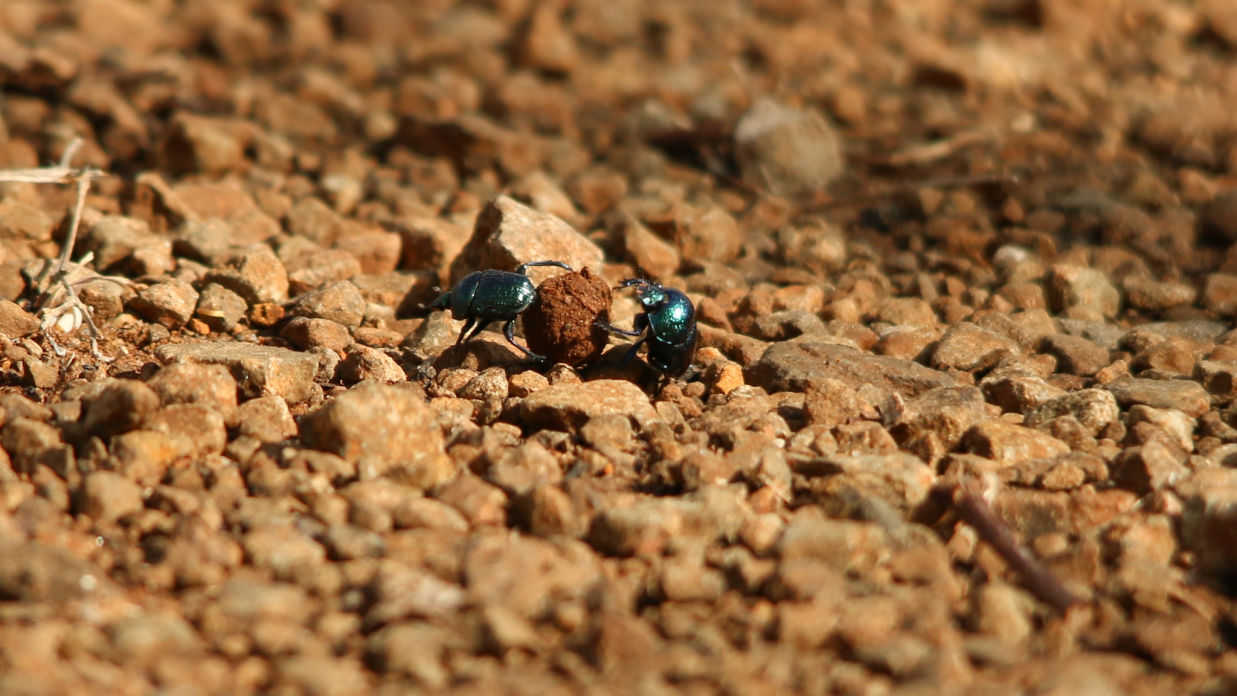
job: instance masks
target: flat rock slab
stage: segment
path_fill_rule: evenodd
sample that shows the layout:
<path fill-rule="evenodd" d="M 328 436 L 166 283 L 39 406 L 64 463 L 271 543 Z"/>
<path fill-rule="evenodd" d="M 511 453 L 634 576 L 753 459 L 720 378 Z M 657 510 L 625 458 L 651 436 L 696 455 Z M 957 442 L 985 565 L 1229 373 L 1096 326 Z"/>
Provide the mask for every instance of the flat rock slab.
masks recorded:
<path fill-rule="evenodd" d="M 1181 337 L 1198 344 L 1204 345 L 1216 342 L 1231 328 L 1224 322 L 1199 319 L 1175 322 L 1154 322 L 1141 325 L 1137 328 L 1159 334 L 1165 337 Z"/>
<path fill-rule="evenodd" d="M 536 392 L 520 402 L 517 412 L 519 423 L 526 429 L 548 429 L 574 432 L 591 419 L 599 416 L 618 415 L 628 416 L 639 426 L 643 426 L 659 418 L 645 393 L 635 384 L 621 380 L 594 380 L 586 383 L 554 385 Z"/>
<path fill-rule="evenodd" d="M 750 384 L 762 387 L 771 393 L 781 391 L 805 391 L 810 384 L 819 384 L 826 380 L 839 380 L 858 390 L 875 389 L 878 393 L 864 395 L 882 397 L 895 392 L 907 397 L 913 397 L 932 389 L 957 385 L 955 379 L 947 374 L 910 361 L 886 356 L 875 356 L 845 345 L 816 342 L 788 342 L 774 344 L 768 348 L 757 363 L 746 370 L 746 381 Z"/>
<path fill-rule="evenodd" d="M 1138 404 L 1159 408 L 1171 408 L 1180 410 L 1194 417 L 1200 416 L 1210 409 L 1210 398 L 1208 393 L 1198 382 L 1181 380 L 1163 380 L 1140 378 L 1129 378 L 1116 381 L 1105 386 L 1123 408 Z"/>
<path fill-rule="evenodd" d="M 322 392 L 314 380 L 319 366 L 317 356 L 276 347 L 240 343 L 201 342 L 163 345 L 156 349 L 155 355 L 162 363 L 187 362 L 222 365 L 228 368 L 236 380 L 241 393 L 247 398 L 269 395 L 281 396 L 291 405 L 315 403 L 322 399 Z"/>

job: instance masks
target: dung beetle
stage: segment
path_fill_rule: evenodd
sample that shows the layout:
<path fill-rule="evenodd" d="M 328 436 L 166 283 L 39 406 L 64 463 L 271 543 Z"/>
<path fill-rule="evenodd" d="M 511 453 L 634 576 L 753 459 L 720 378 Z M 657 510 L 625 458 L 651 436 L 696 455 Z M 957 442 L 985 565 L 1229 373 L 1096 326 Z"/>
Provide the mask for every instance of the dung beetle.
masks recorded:
<path fill-rule="evenodd" d="M 472 339 L 493 322 L 504 321 L 503 331 L 508 341 L 516 348 L 537 362 L 541 362 L 545 359 L 516 342 L 514 336 L 514 323 L 517 317 L 535 301 L 537 294 L 533 282 L 525 275 L 528 267 L 553 266 L 571 270 L 570 266 L 560 261 L 536 261 L 522 264 L 513 272 L 492 269 L 472 272 L 464 277 L 449 291 L 441 295 L 428 306 L 426 310 L 450 309 L 454 320 L 467 320 L 454 345 L 458 345 Z"/>
<path fill-rule="evenodd" d="M 599 321 L 599 326 L 615 334 L 638 338 L 623 360 L 629 360 L 634 357 L 642 344 L 648 344 L 647 362 L 665 377 L 674 378 L 682 376 L 688 369 L 694 357 L 698 336 L 693 304 L 685 294 L 673 288 L 666 288 L 655 282 L 637 278 L 628 278 L 614 289 L 634 287 L 638 289 L 638 299 L 644 312 L 635 317 L 634 330 L 630 331 Z"/>

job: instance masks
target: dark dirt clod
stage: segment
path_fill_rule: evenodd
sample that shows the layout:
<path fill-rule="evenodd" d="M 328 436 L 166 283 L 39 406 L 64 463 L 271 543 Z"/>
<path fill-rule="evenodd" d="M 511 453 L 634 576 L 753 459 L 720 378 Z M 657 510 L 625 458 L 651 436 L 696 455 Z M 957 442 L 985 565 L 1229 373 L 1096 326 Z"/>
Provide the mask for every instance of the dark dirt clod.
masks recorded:
<path fill-rule="evenodd" d="M 530 349 L 556 363 L 581 366 L 595 362 L 601 355 L 608 343 L 609 334 L 602 328 L 595 326 L 596 322 L 608 322 L 613 295 L 609 285 L 586 266 L 582 271 L 561 274 L 545 280 L 538 288 L 538 298 L 523 315 L 524 331 Z"/>

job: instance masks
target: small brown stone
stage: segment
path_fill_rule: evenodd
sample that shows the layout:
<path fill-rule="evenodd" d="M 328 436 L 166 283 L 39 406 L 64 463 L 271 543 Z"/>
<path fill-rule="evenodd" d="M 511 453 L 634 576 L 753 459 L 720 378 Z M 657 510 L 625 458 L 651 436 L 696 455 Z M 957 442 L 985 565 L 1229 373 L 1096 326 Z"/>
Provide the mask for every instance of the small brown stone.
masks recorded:
<path fill-rule="evenodd" d="M 502 526 L 506 524 L 507 514 L 507 497 L 501 489 L 486 482 L 471 474 L 464 474 L 455 478 L 433 492 L 435 499 L 447 504 L 459 512 L 473 525 L 491 525 Z"/>
<path fill-rule="evenodd" d="M 114 472 L 104 471 L 94 471 L 85 478 L 81 495 L 81 512 L 97 522 L 110 522 L 139 511 L 144 505 L 140 487 L 123 476 Z"/>
<path fill-rule="evenodd" d="M 962 371 L 972 371 L 981 370 L 993 365 L 1003 357 L 1009 355 L 1018 355 L 1020 351 L 1018 344 L 1012 339 L 969 322 L 960 322 L 946 331 L 933 353 L 932 365 L 938 369 L 954 369 Z"/>
<path fill-rule="evenodd" d="M 218 411 L 205 404 L 173 404 L 163 408 L 150 416 L 143 425 L 144 428 L 163 433 L 169 437 L 179 456 L 198 458 L 223 451 L 227 441 L 224 418 Z"/>
<path fill-rule="evenodd" d="M 236 412 L 239 434 L 251 436 L 263 442 L 276 442 L 296 435 L 298 430 L 284 399 L 274 395 L 267 395 L 251 399 L 240 405 Z"/>
<path fill-rule="evenodd" d="M 184 325 L 191 317 L 198 303 L 199 295 L 190 284 L 181 280 L 174 279 L 153 285 L 141 291 L 131 302 L 133 309 L 149 320 L 170 328 L 176 328 Z"/>
<path fill-rule="evenodd" d="M 199 296 L 196 312 L 196 317 L 207 324 L 212 330 L 230 331 L 237 325 L 244 316 L 248 307 L 244 299 L 230 290 L 220 285 L 211 283 L 207 285 L 202 291 Z"/>
<path fill-rule="evenodd" d="M 1029 460 L 1046 458 L 1064 454 L 1069 451 L 1069 445 L 1041 431 L 1000 421 L 988 421 L 974 426 L 963 436 L 962 445 L 967 451 L 978 454 L 1008 465 L 1015 465 Z"/>
<path fill-rule="evenodd" d="M 1050 267 L 1045 281 L 1049 302 L 1055 310 L 1062 312 L 1075 307 L 1083 309 L 1093 314 L 1095 319 L 1116 316 L 1120 303 L 1120 293 L 1102 271 L 1091 268 L 1061 264 Z"/>
<path fill-rule="evenodd" d="M 1042 350 L 1058 358 L 1058 364 L 1061 371 L 1074 375 L 1089 376 L 1108 365 L 1109 359 L 1108 351 L 1083 337 L 1064 334 L 1054 334 L 1044 339 Z"/>
<path fill-rule="evenodd" d="M 335 321 L 328 319 L 297 316 L 288 321 L 280 331 L 280 335 L 296 348 L 303 350 L 319 347 L 335 351 L 342 351 L 353 343 L 347 327 Z"/>
<path fill-rule="evenodd" d="M 1228 190 L 1220 193 L 1202 207 L 1200 214 L 1200 227 L 1205 240 L 1227 245 L 1237 242 L 1237 190 Z M 1232 31 L 1237 27 L 1237 22 L 1231 21 L 1224 22 L 1213 19 L 1210 23 L 1212 30 L 1229 42 L 1237 41 L 1237 32 Z M 1220 2 L 1211 2 L 1210 5 L 1218 8 L 1225 5 L 1225 14 L 1211 13 L 1217 16 L 1237 16 L 1230 11 L 1232 7 Z"/>
<path fill-rule="evenodd" d="M 675 246 L 659 237 L 633 217 L 623 215 L 618 221 L 612 224 L 613 233 L 618 237 L 625 257 L 653 278 L 665 278 L 678 270 L 681 259 Z"/>
<path fill-rule="evenodd" d="M 101 437 L 106 437 L 133 429 L 139 426 L 146 417 L 158 408 L 160 399 L 156 392 L 144 383 L 132 380 L 113 379 L 103 385 L 91 397 L 83 399 L 83 413 L 82 424 L 86 431 Z"/>
<path fill-rule="evenodd" d="M 874 407 L 851 386 L 837 379 L 826 378 L 806 384 L 804 410 L 807 423 L 831 426 L 855 421 L 876 413 Z"/>
<path fill-rule="evenodd" d="M 1237 314 L 1237 276 L 1230 274 L 1214 273 L 1206 276 L 1202 290 L 1201 301 L 1204 307 L 1217 314 L 1227 317 Z"/>
<path fill-rule="evenodd" d="M 286 313 L 284 309 L 281 305 L 274 303 L 259 303 L 251 306 L 246 316 L 250 323 L 257 327 L 266 328 L 274 325 L 283 319 Z"/>
<path fill-rule="evenodd" d="M 279 303 L 287 299 L 289 284 L 286 269 L 270 248 L 259 244 L 238 251 L 226 258 L 218 268 L 212 270 L 205 280 L 222 285 L 235 292 L 252 305 L 264 303 Z"/>
<path fill-rule="evenodd" d="M 365 301 L 356 286 L 348 281 L 341 281 L 307 293 L 298 298 L 287 311 L 290 315 L 296 317 L 319 318 L 334 321 L 350 329 L 358 327 L 364 317 Z"/>
<path fill-rule="evenodd" d="M 230 421 L 237 406 L 237 383 L 224 365 L 187 362 L 171 363 L 160 369 L 147 383 L 160 398 L 164 405 L 180 403 L 201 403 L 216 409 Z"/>
<path fill-rule="evenodd" d="M 1112 479 L 1118 486 L 1137 493 L 1142 494 L 1159 489 L 1168 484 L 1183 479 L 1187 471 L 1181 460 L 1170 448 L 1157 441 L 1151 441 L 1144 445 L 1127 448 L 1113 461 Z"/>
<path fill-rule="evenodd" d="M 560 219 L 528 207 L 507 196 L 499 196 L 487 202 L 478 214 L 470 240 L 452 264 L 451 279 L 456 282 L 469 272 L 484 268 L 513 269 L 521 263 L 539 260 L 560 260 L 573 268 L 600 267 L 604 254 L 597 245 Z M 554 268 L 531 268 L 528 275 L 536 282 L 559 272 Z"/>
<path fill-rule="evenodd" d="M 336 397 L 301 420 L 302 438 L 309 447 L 338 455 L 351 462 L 365 463 L 379 473 L 388 472 L 393 476 L 400 476 L 411 485 L 426 487 L 438 485 L 453 475 L 454 471 L 444 459 L 442 437 L 433 420 L 433 413 L 420 394 L 414 389 L 371 383 L 367 383 Z"/>
<path fill-rule="evenodd" d="M 16 339 L 34 332 L 39 329 L 39 321 L 35 316 L 27 312 L 13 302 L 6 300 L 0 300 L 0 336 L 10 339 Z"/>
<path fill-rule="evenodd" d="M 403 370 L 395 360 L 381 350 L 357 344 L 348 349 L 348 353 L 336 370 L 336 375 L 342 382 L 350 384 L 368 380 L 369 381 L 391 384 L 406 381 L 406 376 Z"/>

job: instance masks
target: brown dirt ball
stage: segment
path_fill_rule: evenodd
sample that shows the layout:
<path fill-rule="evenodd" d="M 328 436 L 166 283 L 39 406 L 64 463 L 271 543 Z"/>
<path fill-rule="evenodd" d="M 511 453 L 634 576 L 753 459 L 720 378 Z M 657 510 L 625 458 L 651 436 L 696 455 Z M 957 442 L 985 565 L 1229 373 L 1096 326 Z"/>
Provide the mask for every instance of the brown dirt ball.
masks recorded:
<path fill-rule="evenodd" d="M 551 278 L 542 283 L 538 290 L 539 297 L 523 316 L 524 333 L 530 349 L 554 362 L 559 362 L 574 366 L 581 366 L 597 361 L 608 342 L 609 336 L 605 330 L 595 326 L 595 322 L 608 322 L 612 296 L 611 289 L 605 281 L 586 267 L 582 271 L 565 273 Z"/>

